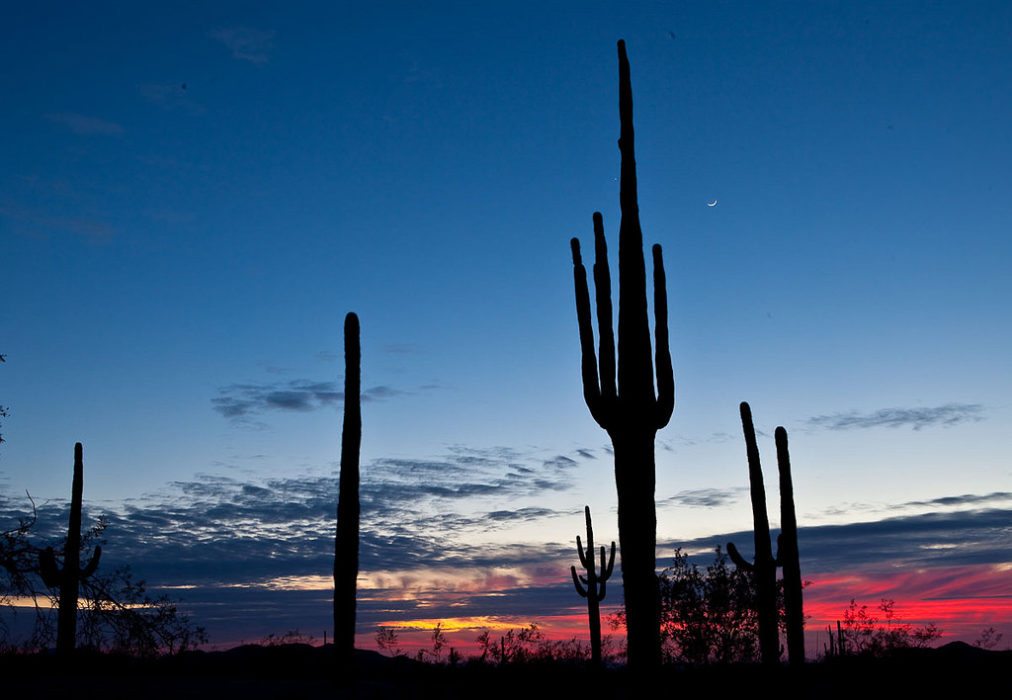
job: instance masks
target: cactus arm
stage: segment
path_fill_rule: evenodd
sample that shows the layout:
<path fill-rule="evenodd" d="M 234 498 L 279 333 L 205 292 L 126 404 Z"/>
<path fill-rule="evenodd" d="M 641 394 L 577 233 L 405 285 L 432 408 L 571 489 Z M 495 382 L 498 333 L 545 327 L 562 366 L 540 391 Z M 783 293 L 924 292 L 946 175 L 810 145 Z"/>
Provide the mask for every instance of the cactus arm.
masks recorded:
<path fill-rule="evenodd" d="M 592 521 L 589 506 L 585 506 L 585 514 L 587 537 L 586 559 L 585 568 L 591 572 L 595 572 L 596 563 L 594 560 L 594 539 Z"/>
<path fill-rule="evenodd" d="M 599 582 L 599 587 L 597 597 L 598 602 L 602 601 L 605 599 L 607 588 L 606 581 L 602 579 Z"/>
<path fill-rule="evenodd" d="M 40 575 L 45 585 L 50 588 L 55 588 L 61 585 L 62 575 L 56 563 L 55 552 L 52 547 L 48 547 L 39 554 L 40 571 Z"/>
<path fill-rule="evenodd" d="M 593 270 L 595 286 L 599 340 L 600 385 L 601 393 L 605 400 L 613 399 L 617 396 L 616 375 L 615 339 L 613 329 L 613 311 L 611 299 L 611 284 L 606 242 L 601 212 L 594 212 L 593 223 L 595 243 L 595 260 Z"/>
<path fill-rule="evenodd" d="M 585 568 L 589 568 L 588 562 L 579 534 L 576 539 L 577 543 L 578 552 L 579 558 L 581 565 Z"/>
<path fill-rule="evenodd" d="M 102 547 L 97 545 L 91 558 L 87 565 L 80 571 L 81 579 L 90 577 L 98 567 L 102 552 Z"/>
<path fill-rule="evenodd" d="M 652 247 L 654 271 L 655 354 L 657 385 L 656 428 L 661 429 L 668 424 L 674 409 L 674 381 L 668 334 L 667 317 L 666 279 L 661 247 L 658 243 Z"/>
<path fill-rule="evenodd" d="M 610 554 L 607 566 L 603 572 L 601 579 L 606 581 L 612 575 L 616 550 L 616 546 L 613 540 L 611 544 Z M 603 550 L 602 552 L 602 565 L 604 561 Z"/>
<path fill-rule="evenodd" d="M 574 282 L 581 349 L 581 364 L 584 398 L 594 420 L 604 429 L 608 429 L 608 422 L 598 382 L 598 372 L 594 344 L 594 337 L 591 316 L 589 293 L 586 270 L 582 261 L 579 240 L 573 237 L 571 244 L 574 269 Z"/>
<path fill-rule="evenodd" d="M 737 567 L 750 572 L 754 571 L 755 567 L 753 564 L 744 559 L 737 548 L 733 543 L 727 543 L 727 553 Z"/>
<path fill-rule="evenodd" d="M 589 592 L 581 585 L 581 579 L 584 577 L 578 576 L 575 566 L 571 566 L 571 572 L 574 584 L 576 590 L 580 596 L 586 598 Z"/>

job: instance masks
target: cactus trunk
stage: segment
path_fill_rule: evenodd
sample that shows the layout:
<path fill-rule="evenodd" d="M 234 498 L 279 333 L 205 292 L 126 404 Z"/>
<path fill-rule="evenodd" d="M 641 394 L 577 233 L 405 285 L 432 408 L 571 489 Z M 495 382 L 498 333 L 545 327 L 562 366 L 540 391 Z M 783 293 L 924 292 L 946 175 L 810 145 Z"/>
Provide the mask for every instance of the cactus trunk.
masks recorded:
<path fill-rule="evenodd" d="M 790 665 L 799 665 L 805 662 L 802 580 L 800 569 L 800 558 L 797 537 L 797 526 L 794 502 L 787 432 L 783 427 L 777 427 L 775 433 L 778 461 L 781 508 L 781 533 L 778 539 L 778 553 L 777 558 L 783 570 L 783 582 L 787 646 Z"/>
<path fill-rule="evenodd" d="M 83 447 L 81 443 L 75 443 L 75 449 L 72 486 L 72 497 L 67 536 L 64 554 L 63 575 L 60 588 L 60 602 L 58 614 L 57 645 L 57 654 L 68 654 L 74 650 L 76 641 L 76 621 L 79 587 L 80 565 L 79 554 L 81 538 L 81 529 L 83 498 Z"/>
<path fill-rule="evenodd" d="M 80 582 L 91 575 L 97 568 L 101 555 L 101 547 L 96 545 L 92 558 L 82 570 L 80 563 L 81 531 L 83 499 L 83 446 L 78 441 L 75 445 L 72 487 L 72 496 L 67 536 L 64 548 L 62 569 L 57 566 L 54 550 L 50 546 L 40 554 L 40 572 L 45 584 L 52 588 L 59 588 L 59 598 L 57 628 L 57 654 L 63 658 L 73 654 L 76 644 L 76 622 Z"/>
<path fill-rule="evenodd" d="M 614 449 L 622 571 L 627 623 L 629 666 L 637 670 L 656 668 L 660 662 L 659 607 L 655 552 L 656 533 L 654 440 L 657 430 L 667 425 L 674 407 L 674 381 L 668 344 L 666 286 L 660 245 L 653 246 L 654 280 L 654 322 L 657 381 L 656 397 L 647 306 L 646 278 L 642 235 L 638 213 L 630 71 L 624 43 L 618 42 L 621 175 L 620 196 L 618 349 L 617 356 L 613 328 L 610 275 L 602 216 L 594 213 L 595 259 L 593 270 L 599 338 L 599 362 L 595 350 L 587 278 L 577 238 L 571 240 L 578 321 L 580 334 L 584 398 L 595 421 L 610 434 Z"/>
<path fill-rule="evenodd" d="M 346 316 L 344 330 L 345 356 L 345 384 L 344 411 L 334 568 L 334 648 L 338 667 L 346 668 L 352 663 L 354 655 L 356 616 L 356 592 L 358 569 L 360 507 L 359 502 L 359 464 L 361 437 L 361 359 L 359 322 L 356 314 L 350 313 Z"/>
<path fill-rule="evenodd" d="M 754 527 L 754 576 L 756 581 L 760 652 L 763 662 L 776 664 L 779 659 L 779 641 L 776 596 L 776 566 L 772 551 L 763 476 L 752 415 L 748 404 L 742 401 L 740 411 L 746 446 Z"/>

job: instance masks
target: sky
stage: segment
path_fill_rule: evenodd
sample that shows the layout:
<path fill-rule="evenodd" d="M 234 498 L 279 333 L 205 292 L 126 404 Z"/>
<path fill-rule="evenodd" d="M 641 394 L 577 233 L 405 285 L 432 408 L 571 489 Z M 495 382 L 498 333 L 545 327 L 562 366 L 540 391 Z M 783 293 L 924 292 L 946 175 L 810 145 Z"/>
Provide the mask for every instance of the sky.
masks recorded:
<path fill-rule="evenodd" d="M 645 243 L 664 246 L 676 404 L 671 424 L 657 435 L 658 565 L 681 546 L 705 563 L 718 543 L 751 551 L 748 481 L 737 403 L 750 401 L 766 466 L 771 517 L 777 526 L 772 432 L 780 424 L 790 435 L 811 638 L 850 602 L 895 599 L 901 616 L 971 641 L 992 624 L 1012 640 L 1012 471 L 1007 450 L 1012 374 L 1008 221 L 1012 220 L 1012 8 L 1006 3 L 641 2 L 475 3 L 40 3 L 7 7 L 0 33 L 0 281 L 0 404 L 9 407 L 0 448 L 0 516 L 11 523 L 36 500 L 40 531 L 56 538 L 65 521 L 74 441 L 84 442 L 86 514 L 109 518 L 104 564 L 128 563 L 154 588 L 175 594 L 220 646 L 298 628 L 319 638 L 328 627 L 343 383 L 342 323 L 349 310 L 361 317 L 364 398 L 360 644 L 371 645 L 377 625 L 400 626 L 408 639 L 443 619 L 461 647 L 480 631 L 538 623 L 558 638 L 585 634 L 582 603 L 568 579 L 586 504 L 592 508 L 598 540 L 618 539 L 611 445 L 583 405 L 569 238 L 591 242 L 591 214 L 600 210 L 614 252 L 618 228 L 617 39 L 626 39 L 632 67 L 640 207 Z"/>

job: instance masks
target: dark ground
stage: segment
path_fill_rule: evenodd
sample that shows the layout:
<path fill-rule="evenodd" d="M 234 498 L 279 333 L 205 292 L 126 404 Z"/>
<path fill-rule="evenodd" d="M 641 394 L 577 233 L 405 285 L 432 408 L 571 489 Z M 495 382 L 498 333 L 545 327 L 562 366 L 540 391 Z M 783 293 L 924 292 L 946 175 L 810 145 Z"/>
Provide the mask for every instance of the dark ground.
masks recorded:
<path fill-rule="evenodd" d="M 958 642 L 936 649 L 906 650 L 885 659 L 844 658 L 809 664 L 801 669 L 765 669 L 749 666 L 698 668 L 667 668 L 651 679 L 638 681 L 623 669 L 600 671 L 566 664 L 493 667 L 466 664 L 455 668 L 422 664 L 403 658 L 389 659 L 373 652 L 360 651 L 358 677 L 331 678 L 330 649 L 297 644 L 268 647 L 246 646 L 223 652 L 195 652 L 148 661 L 82 652 L 70 667 L 63 670 L 52 655 L 17 655 L 0 657 L 0 686 L 3 698 L 39 698 L 156 699 L 191 700 L 197 698 L 240 699 L 283 698 L 440 698 L 532 698 L 556 695 L 601 700 L 612 698 L 733 697 L 758 693 L 762 696 L 862 700 L 870 698 L 957 698 L 1012 698 L 1012 651 L 988 652 Z"/>

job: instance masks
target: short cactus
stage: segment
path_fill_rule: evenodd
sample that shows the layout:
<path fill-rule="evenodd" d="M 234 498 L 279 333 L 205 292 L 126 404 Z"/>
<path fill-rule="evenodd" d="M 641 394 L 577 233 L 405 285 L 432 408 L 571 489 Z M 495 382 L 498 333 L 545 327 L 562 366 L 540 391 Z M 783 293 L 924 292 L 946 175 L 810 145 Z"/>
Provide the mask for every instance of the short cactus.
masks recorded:
<path fill-rule="evenodd" d="M 612 574 L 616 549 L 614 540 L 611 544 L 610 555 L 606 560 L 606 548 L 602 545 L 600 549 L 600 574 L 595 559 L 594 539 L 590 509 L 586 505 L 585 510 L 587 537 L 587 548 L 585 553 L 580 537 L 576 538 L 578 553 L 581 564 L 587 575 L 578 575 L 576 567 L 571 566 L 571 573 L 576 590 L 579 595 L 587 599 L 592 656 L 592 663 L 600 666 L 602 658 L 601 643 L 600 602 L 604 600 L 606 593 L 606 583 Z"/>
<path fill-rule="evenodd" d="M 76 643 L 76 627 L 78 599 L 80 582 L 90 577 L 97 569 L 102 551 L 100 546 L 96 546 L 88 563 L 81 568 L 80 557 L 83 489 L 83 448 L 81 443 L 75 443 L 71 506 L 66 543 L 64 547 L 62 569 L 57 566 L 55 550 L 50 546 L 40 553 L 40 574 L 46 586 L 59 589 L 57 636 L 57 653 L 61 656 L 67 656 L 73 653 Z"/>

